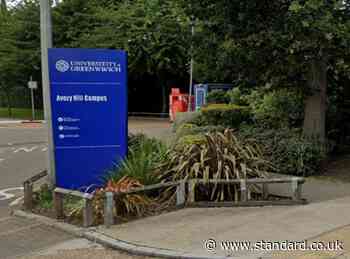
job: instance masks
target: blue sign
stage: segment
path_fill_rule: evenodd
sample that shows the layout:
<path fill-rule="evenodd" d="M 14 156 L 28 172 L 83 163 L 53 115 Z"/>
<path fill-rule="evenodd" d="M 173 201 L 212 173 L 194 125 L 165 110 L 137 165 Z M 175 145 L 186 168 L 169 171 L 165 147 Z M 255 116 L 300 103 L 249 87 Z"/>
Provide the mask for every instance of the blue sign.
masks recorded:
<path fill-rule="evenodd" d="M 200 110 L 201 107 L 205 105 L 206 105 L 206 101 L 208 90 L 208 86 L 204 84 L 198 84 L 194 86 L 195 90 L 195 108 L 196 110 Z"/>
<path fill-rule="evenodd" d="M 102 178 L 115 163 L 126 156 L 127 150 L 127 53 L 122 51 L 99 49 L 49 49 L 49 70 L 51 93 L 52 121 L 55 155 L 56 177 L 56 186 L 69 189 L 79 189 L 83 190 L 89 187 L 93 189 L 102 184 Z"/>

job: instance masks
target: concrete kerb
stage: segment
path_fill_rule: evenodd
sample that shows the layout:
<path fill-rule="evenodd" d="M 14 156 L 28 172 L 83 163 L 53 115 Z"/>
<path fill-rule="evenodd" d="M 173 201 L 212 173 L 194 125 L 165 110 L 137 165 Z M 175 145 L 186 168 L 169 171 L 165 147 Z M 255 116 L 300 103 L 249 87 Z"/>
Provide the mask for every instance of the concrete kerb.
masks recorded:
<path fill-rule="evenodd" d="M 118 240 L 97 232 L 96 233 L 96 228 L 89 228 L 85 229 L 66 223 L 57 221 L 53 219 L 43 216 L 20 210 L 14 210 L 12 215 L 19 217 L 28 219 L 35 220 L 43 224 L 60 230 L 68 233 L 75 236 L 79 237 L 83 237 L 89 240 L 114 249 L 116 250 L 123 251 L 135 255 L 157 257 L 173 259 L 225 259 L 231 257 L 223 257 L 213 256 L 211 257 L 195 255 L 185 252 L 180 252 L 173 250 L 169 250 L 161 248 L 142 246 L 122 240 Z M 254 257 L 255 259 L 259 257 Z"/>
<path fill-rule="evenodd" d="M 46 122 L 42 120 L 22 120 L 21 123 L 26 124 L 31 123 L 38 124 L 42 124 Z"/>
<path fill-rule="evenodd" d="M 3 124 L 21 124 L 22 122 L 22 120 L 0 120 L 0 125 Z"/>
<path fill-rule="evenodd" d="M 7 125 L 24 124 L 43 124 L 46 122 L 43 120 L 33 120 L 35 121 L 29 120 L 0 120 L 0 125 Z"/>

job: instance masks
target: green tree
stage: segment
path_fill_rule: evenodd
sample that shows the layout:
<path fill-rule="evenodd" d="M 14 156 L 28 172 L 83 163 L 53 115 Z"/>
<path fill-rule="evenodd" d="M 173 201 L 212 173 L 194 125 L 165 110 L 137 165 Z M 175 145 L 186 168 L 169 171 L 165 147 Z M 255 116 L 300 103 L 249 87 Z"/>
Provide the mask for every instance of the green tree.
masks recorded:
<path fill-rule="evenodd" d="M 309 136 L 319 136 L 322 142 L 325 138 L 325 118 L 327 85 L 327 80 L 330 76 L 335 79 L 335 85 L 339 87 L 336 78 L 341 73 L 349 78 L 349 67 L 344 65 L 349 57 L 350 30 L 349 11 L 349 1 L 329 0 L 295 0 L 275 1 L 263 0 L 259 1 L 217 0 L 195 1 L 182 1 L 188 14 L 196 17 L 201 35 L 197 36 L 197 49 L 196 58 L 198 65 L 202 70 L 201 78 L 205 77 L 209 70 L 213 71 L 214 77 L 208 76 L 209 80 L 232 80 L 241 79 L 255 82 L 259 86 L 302 88 L 309 96 L 306 100 L 304 126 L 304 133 Z"/>
<path fill-rule="evenodd" d="M 188 42 L 189 30 L 188 21 L 182 9 L 177 5 L 177 1 L 168 1 L 152 0 L 148 1 L 140 0 L 134 1 L 124 1 L 104 7 L 97 8 L 95 29 L 87 32 L 79 39 L 80 46 L 87 47 L 96 47 L 122 49 L 128 51 L 129 59 L 129 70 L 132 77 L 139 78 L 146 75 L 152 75 L 156 76 L 159 84 L 159 89 L 162 89 L 162 112 L 167 112 L 167 103 L 169 90 L 167 84 L 168 78 L 185 77 L 187 73 L 189 40 Z"/>
<path fill-rule="evenodd" d="M 337 0 L 329 1 L 312 0 L 304 1 L 294 0 L 289 7 L 290 14 L 287 21 L 290 29 L 294 32 L 294 36 L 289 47 L 289 52 L 293 55 L 298 56 L 306 66 L 306 79 L 309 92 L 309 96 L 306 101 L 304 125 L 304 133 L 309 136 L 316 135 L 323 141 L 326 136 L 326 104 L 327 96 L 328 78 L 338 72 L 339 63 L 345 59 L 349 58 L 350 30 L 349 10 L 346 1 L 341 1 Z"/>
<path fill-rule="evenodd" d="M 40 59 L 39 6 L 38 1 L 32 1 L 26 0 L 9 9 L 5 9 L 6 5 L 2 1 L 2 10 L 0 14 L 0 95 L 4 99 L 9 111 L 11 117 L 11 109 L 14 103 L 24 105 L 28 96 L 27 82 L 31 75 L 38 81 L 40 78 Z"/>

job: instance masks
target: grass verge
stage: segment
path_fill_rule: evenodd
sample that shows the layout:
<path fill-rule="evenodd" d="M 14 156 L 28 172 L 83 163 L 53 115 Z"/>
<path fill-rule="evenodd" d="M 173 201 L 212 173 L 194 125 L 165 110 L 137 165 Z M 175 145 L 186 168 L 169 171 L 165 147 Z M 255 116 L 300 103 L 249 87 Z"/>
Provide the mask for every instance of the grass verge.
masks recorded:
<path fill-rule="evenodd" d="M 27 108 L 12 108 L 12 115 L 9 114 L 8 109 L 9 108 L 0 107 L 0 118 L 4 118 L 19 119 L 29 120 L 32 119 L 32 110 Z M 43 110 L 36 110 L 35 113 L 35 119 L 38 120 L 42 120 L 44 117 Z"/>

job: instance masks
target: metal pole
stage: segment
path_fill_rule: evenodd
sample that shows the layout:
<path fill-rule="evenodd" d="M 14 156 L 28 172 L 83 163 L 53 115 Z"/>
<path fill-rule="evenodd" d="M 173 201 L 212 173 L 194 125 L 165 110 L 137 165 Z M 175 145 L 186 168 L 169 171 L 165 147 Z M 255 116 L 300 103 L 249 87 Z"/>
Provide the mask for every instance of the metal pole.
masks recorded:
<path fill-rule="evenodd" d="M 32 121 L 36 120 L 35 119 L 35 114 L 34 99 L 34 89 L 30 89 L 31 91 L 31 96 L 32 110 Z"/>
<path fill-rule="evenodd" d="M 195 32 L 195 30 L 193 18 L 191 18 L 191 38 L 192 36 L 191 43 L 191 53 L 190 70 L 190 77 L 189 94 L 189 101 L 188 110 L 189 112 L 192 111 L 192 98 L 193 80 L 193 67 L 194 63 L 193 52 L 193 39 Z"/>
<path fill-rule="evenodd" d="M 31 94 L 31 99 L 32 115 L 32 121 L 36 120 L 35 119 L 35 113 L 34 98 L 34 89 L 32 88 L 30 88 Z M 30 82 L 34 81 L 32 79 L 32 75 L 30 78 Z"/>
<path fill-rule="evenodd" d="M 51 14 L 51 0 L 40 0 L 40 17 L 41 39 L 41 52 L 42 74 L 42 86 L 43 92 L 44 114 L 45 120 L 47 128 L 48 136 L 48 169 L 49 182 L 52 188 L 55 186 L 55 170 L 54 149 L 53 142 L 52 123 L 51 112 L 50 89 L 49 79 L 48 56 L 48 49 L 52 47 L 52 37 Z"/>

